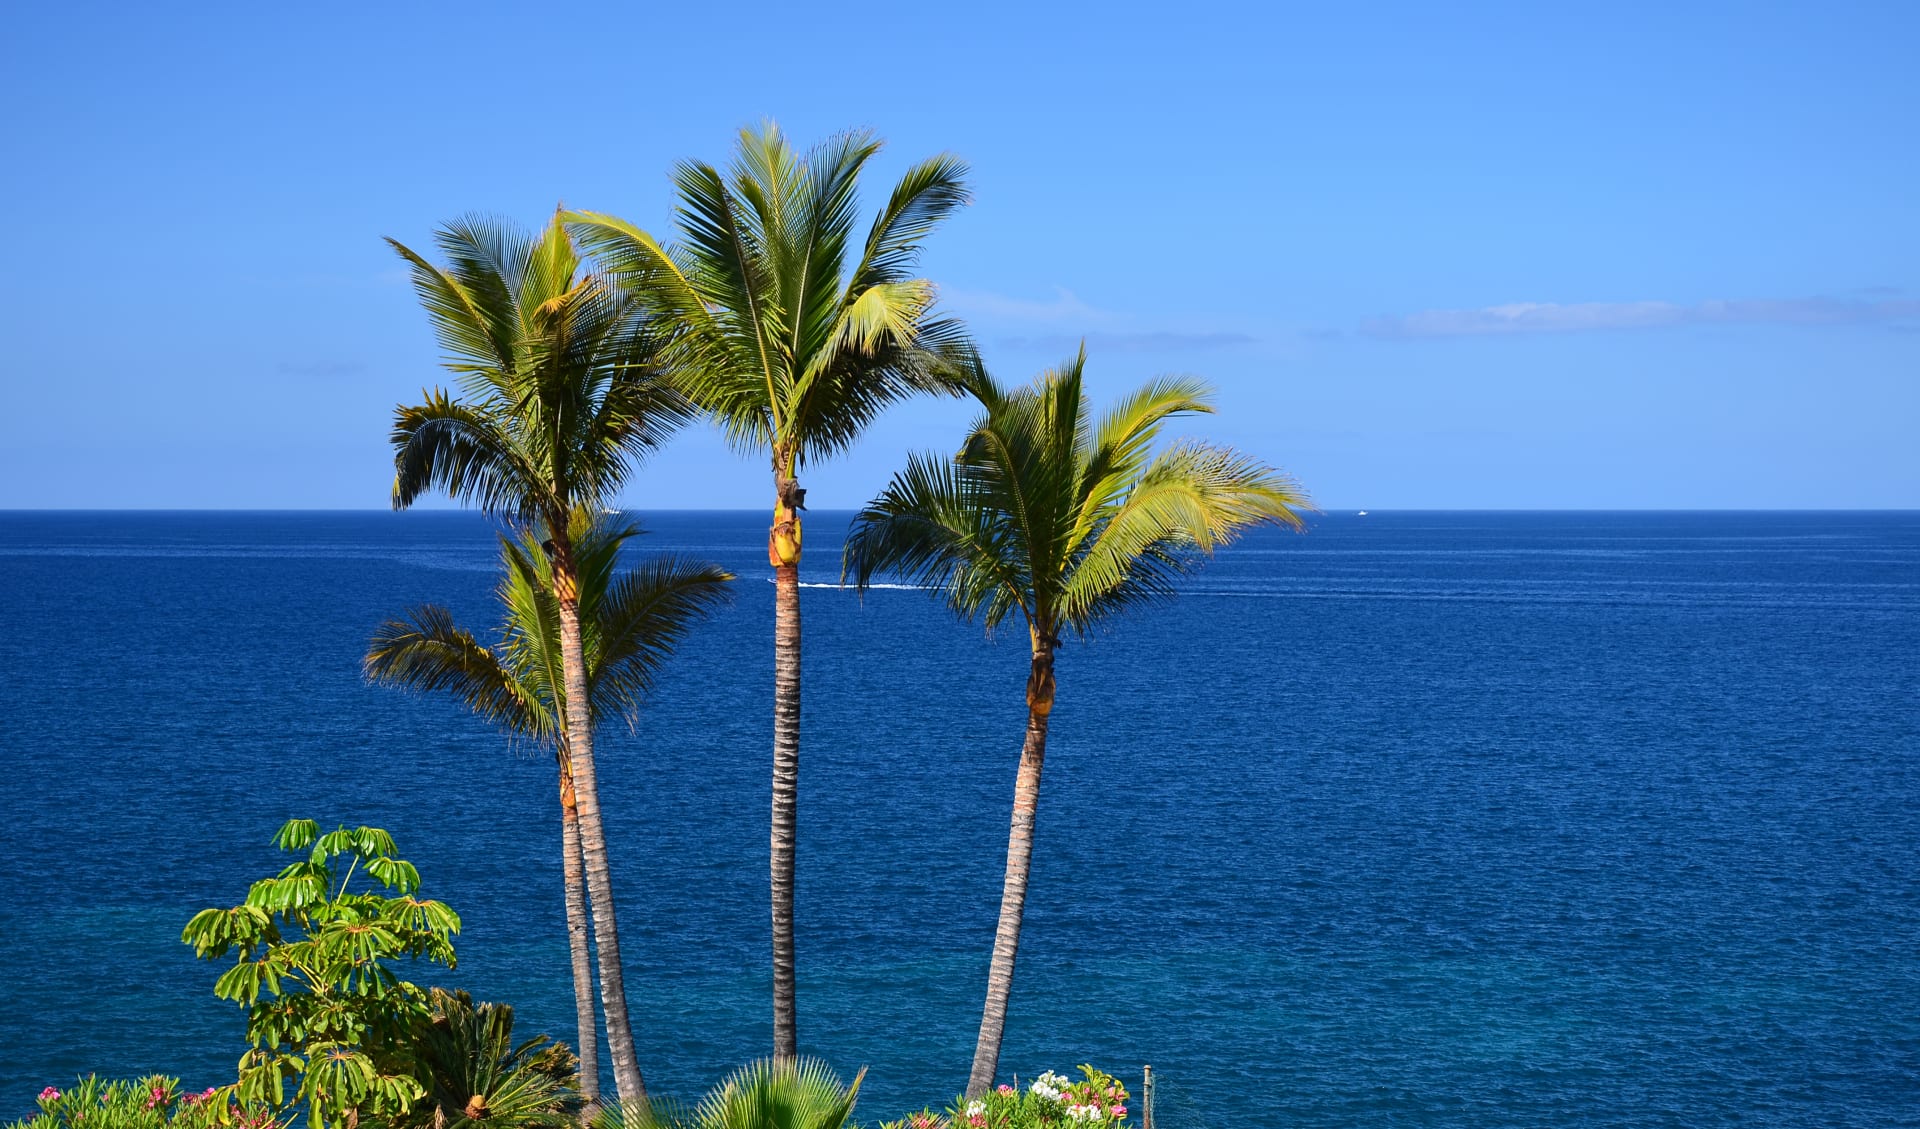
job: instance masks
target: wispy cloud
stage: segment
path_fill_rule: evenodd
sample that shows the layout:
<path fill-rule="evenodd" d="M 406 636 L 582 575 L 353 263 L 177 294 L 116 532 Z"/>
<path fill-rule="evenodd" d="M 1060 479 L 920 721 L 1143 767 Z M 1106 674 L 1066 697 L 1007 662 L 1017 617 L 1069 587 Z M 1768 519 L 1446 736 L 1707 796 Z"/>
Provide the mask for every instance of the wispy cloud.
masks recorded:
<path fill-rule="evenodd" d="M 1214 350 L 1252 344 L 1258 339 L 1243 332 L 1218 330 L 1191 331 L 1143 326 L 1144 318 L 1091 305 L 1067 289 L 1056 287 L 1052 299 L 1037 300 L 981 291 L 942 289 L 942 302 L 971 322 L 1014 333 L 994 338 L 996 345 L 1007 350 L 1071 354 L 1083 341 L 1093 353 L 1129 352 L 1144 353 Z"/>
<path fill-rule="evenodd" d="M 1515 335 L 1646 329 L 1705 324 L 1836 325 L 1882 325 L 1903 327 L 1905 323 L 1920 322 L 1920 300 L 1890 299 L 1871 301 L 1816 297 L 1778 300 L 1713 300 L 1690 305 L 1659 301 L 1573 303 L 1569 304 L 1521 302 L 1475 309 L 1430 310 L 1402 316 L 1375 319 L 1362 325 L 1361 332 L 1372 337 L 1400 339 Z"/>
<path fill-rule="evenodd" d="M 1045 300 L 1019 298 L 983 291 L 942 288 L 940 296 L 946 306 L 967 317 L 1033 322 L 1106 322 L 1116 317 L 1112 312 L 1099 309 L 1084 302 L 1067 289 L 1055 287 L 1055 297 Z"/>
<path fill-rule="evenodd" d="M 1133 333 L 1090 333 L 1083 336 L 1089 352 L 1146 352 L 1203 351 L 1253 344 L 1257 339 L 1244 333 L 1228 332 L 1186 333 L 1165 331 Z M 1075 335 L 1055 334 L 1038 336 L 1001 338 L 996 343 L 1007 350 L 1071 352 L 1078 348 L 1083 338 Z"/>

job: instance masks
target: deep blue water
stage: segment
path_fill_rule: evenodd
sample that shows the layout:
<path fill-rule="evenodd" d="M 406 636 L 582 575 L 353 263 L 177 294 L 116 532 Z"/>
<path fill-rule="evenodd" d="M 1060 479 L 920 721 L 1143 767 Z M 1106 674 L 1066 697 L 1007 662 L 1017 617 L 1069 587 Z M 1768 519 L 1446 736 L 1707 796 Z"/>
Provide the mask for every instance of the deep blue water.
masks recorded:
<path fill-rule="evenodd" d="M 1025 1076 L 1090 1060 L 1130 1077 L 1154 1064 L 1165 1126 L 1890 1126 L 1920 1122 L 1920 514 L 1382 514 L 1320 518 L 1306 537 L 1264 532 L 1227 552 L 1178 601 L 1063 655 L 1029 913 L 1002 1067 Z M 10 798 L 0 846 L 0 1118 L 26 1113 L 38 1088 L 83 1073 L 177 1072 L 195 1087 L 230 1079 L 241 1023 L 177 935 L 195 909 L 232 903 L 279 861 L 267 838 L 290 815 L 383 824 L 467 923 L 452 983 L 518 1005 L 522 1028 L 571 1036 L 552 770 L 446 704 L 364 685 L 356 664 L 370 627 L 414 601 L 444 601 L 474 627 L 491 625 L 492 535 L 470 514 L 18 514 L 0 515 L 0 754 Z M 963 1084 L 977 1024 L 1023 717 L 1024 637 L 989 643 L 915 591 L 849 592 L 807 590 L 799 935 L 802 1048 L 869 1075 L 859 1111 L 869 1120 L 942 1099 Z M 649 514 L 643 548 L 697 551 L 739 571 L 737 603 L 686 646 L 637 732 L 606 738 L 601 771 L 643 1067 L 654 1090 L 691 1096 L 770 1045 L 765 885 L 771 629 L 762 514 Z M 811 581 L 833 581 L 843 515 L 815 514 L 808 528 Z"/>

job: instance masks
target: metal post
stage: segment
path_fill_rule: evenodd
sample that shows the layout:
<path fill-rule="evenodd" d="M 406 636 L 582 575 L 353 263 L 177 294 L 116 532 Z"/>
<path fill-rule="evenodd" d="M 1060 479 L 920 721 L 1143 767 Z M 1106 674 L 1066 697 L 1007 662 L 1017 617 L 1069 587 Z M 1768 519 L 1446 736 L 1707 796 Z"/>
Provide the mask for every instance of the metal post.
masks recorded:
<path fill-rule="evenodd" d="M 1151 1065 L 1145 1065 L 1143 1069 L 1142 1129 L 1153 1129 L 1154 1123 L 1154 1084 Z"/>

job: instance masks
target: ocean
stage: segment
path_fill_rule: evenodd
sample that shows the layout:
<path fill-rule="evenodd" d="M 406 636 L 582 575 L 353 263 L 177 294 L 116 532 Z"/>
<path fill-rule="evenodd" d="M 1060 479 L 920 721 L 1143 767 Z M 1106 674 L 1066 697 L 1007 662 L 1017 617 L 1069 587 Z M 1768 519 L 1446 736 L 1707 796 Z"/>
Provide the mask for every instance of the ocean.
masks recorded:
<path fill-rule="evenodd" d="M 1002 1073 L 1024 1077 L 1089 1061 L 1130 1081 L 1151 1063 L 1164 1126 L 1920 1126 L 1920 513 L 1478 513 L 1322 515 L 1304 536 L 1264 530 L 1222 553 L 1172 604 L 1147 610 L 1064 652 Z M 268 839 L 291 816 L 385 826 L 464 922 L 457 970 L 421 977 L 515 1005 L 520 1031 L 572 1038 L 553 765 L 442 702 L 365 684 L 358 660 L 377 622 L 417 602 L 443 602 L 475 630 L 495 625 L 493 533 L 472 513 L 141 513 L 0 514 L 0 755 L 9 797 L 0 848 L 0 1119 L 29 1114 L 39 1088 L 83 1074 L 174 1073 L 195 1089 L 231 1079 L 243 1025 L 178 935 L 198 908 L 229 905 L 282 861 Z M 847 1074 L 869 1067 L 856 1116 L 869 1123 L 949 1098 L 964 1084 L 979 1017 L 1024 713 L 1025 633 L 989 640 L 918 591 L 837 589 L 841 513 L 812 513 L 807 528 L 798 921 L 800 1044 Z M 736 601 L 683 647 L 636 727 L 602 736 L 600 770 L 641 1064 L 653 1091 L 691 1098 L 771 1045 L 766 877 L 772 606 L 762 513 L 644 513 L 638 551 L 694 552 L 738 571 Z"/>

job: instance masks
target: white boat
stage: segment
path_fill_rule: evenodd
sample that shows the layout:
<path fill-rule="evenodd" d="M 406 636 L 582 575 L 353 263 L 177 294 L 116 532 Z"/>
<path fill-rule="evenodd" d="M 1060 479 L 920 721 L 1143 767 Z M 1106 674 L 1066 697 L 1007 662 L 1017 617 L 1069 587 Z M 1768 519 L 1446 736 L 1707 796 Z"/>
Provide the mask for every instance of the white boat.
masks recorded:
<path fill-rule="evenodd" d="M 1368 511 L 1361 510 L 1357 512 L 1356 516 L 1368 516 Z"/>

